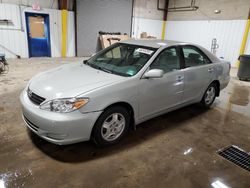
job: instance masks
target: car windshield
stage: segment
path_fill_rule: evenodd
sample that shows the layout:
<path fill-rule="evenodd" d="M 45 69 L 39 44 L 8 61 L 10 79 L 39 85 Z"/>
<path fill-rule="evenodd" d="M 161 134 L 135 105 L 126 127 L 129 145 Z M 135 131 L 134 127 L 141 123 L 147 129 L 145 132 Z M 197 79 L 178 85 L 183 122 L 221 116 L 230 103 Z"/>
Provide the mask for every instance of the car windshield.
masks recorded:
<path fill-rule="evenodd" d="M 84 63 L 94 68 L 108 72 L 114 74 L 129 77 L 129 76 L 133 76 L 138 73 L 141 69 L 147 62 L 157 49 L 153 48 L 134 45 L 119 43 L 115 43 L 117 44 L 112 45 L 96 55 L 91 58 L 87 61 Z"/>

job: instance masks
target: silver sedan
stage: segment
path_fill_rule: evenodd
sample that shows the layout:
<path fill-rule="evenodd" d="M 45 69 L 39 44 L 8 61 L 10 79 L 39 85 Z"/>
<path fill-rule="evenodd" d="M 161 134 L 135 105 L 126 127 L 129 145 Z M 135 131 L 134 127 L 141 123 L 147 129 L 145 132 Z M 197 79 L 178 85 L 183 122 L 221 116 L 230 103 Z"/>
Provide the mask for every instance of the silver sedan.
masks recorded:
<path fill-rule="evenodd" d="M 74 143 L 93 139 L 96 144 L 101 145 L 106 145 L 116 143 L 127 133 L 129 126 L 134 126 L 144 121 L 176 109 L 190 104 L 199 102 L 206 107 L 210 107 L 222 89 L 226 87 L 229 82 L 230 63 L 219 59 L 201 46 L 190 44 L 171 41 L 153 40 L 132 40 L 118 43 L 117 43 L 101 51 L 82 63 L 74 63 L 62 66 L 39 74 L 32 78 L 21 94 L 20 98 L 23 112 L 23 118 L 30 130 L 47 141 L 61 145 Z"/>

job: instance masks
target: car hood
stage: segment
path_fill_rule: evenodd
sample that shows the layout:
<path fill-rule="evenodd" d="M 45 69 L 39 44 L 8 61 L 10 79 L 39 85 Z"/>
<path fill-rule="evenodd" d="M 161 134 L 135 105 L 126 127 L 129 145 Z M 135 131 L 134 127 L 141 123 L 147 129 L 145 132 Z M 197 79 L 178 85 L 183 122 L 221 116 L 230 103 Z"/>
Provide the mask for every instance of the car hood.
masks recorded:
<path fill-rule="evenodd" d="M 73 97 L 95 89 L 109 85 L 113 83 L 121 81 L 125 79 L 126 77 L 119 76 L 101 71 L 80 63 L 70 63 L 72 64 L 64 65 L 59 67 L 39 74 L 32 78 L 29 84 L 30 90 L 36 94 L 47 99 L 64 98 L 69 97 Z"/>

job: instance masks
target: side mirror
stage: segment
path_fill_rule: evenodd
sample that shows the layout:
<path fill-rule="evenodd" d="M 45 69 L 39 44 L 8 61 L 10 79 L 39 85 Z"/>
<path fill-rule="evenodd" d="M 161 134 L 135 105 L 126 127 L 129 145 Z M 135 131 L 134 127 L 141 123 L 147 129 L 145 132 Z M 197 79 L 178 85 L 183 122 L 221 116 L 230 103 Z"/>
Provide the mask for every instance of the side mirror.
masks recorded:
<path fill-rule="evenodd" d="M 164 71 L 160 69 L 152 69 L 148 71 L 144 74 L 143 78 L 159 78 L 163 77 L 164 73 Z"/>
<path fill-rule="evenodd" d="M 83 64 L 87 64 L 88 60 L 83 60 Z"/>

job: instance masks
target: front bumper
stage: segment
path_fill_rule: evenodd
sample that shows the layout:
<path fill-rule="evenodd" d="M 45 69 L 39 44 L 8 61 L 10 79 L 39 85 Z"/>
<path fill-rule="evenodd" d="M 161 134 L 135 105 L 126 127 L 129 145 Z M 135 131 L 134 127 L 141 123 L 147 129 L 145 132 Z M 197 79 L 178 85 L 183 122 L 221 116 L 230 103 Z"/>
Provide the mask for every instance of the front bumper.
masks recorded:
<path fill-rule="evenodd" d="M 42 110 L 38 107 L 40 106 L 33 104 L 28 97 L 27 93 L 24 89 L 20 96 L 21 105 L 22 103 L 23 118 L 28 128 L 33 132 L 42 138 L 52 143 L 62 145 L 70 144 L 88 140 L 90 139 L 92 129 L 97 119 L 103 111 L 86 113 L 82 113 L 78 110 L 68 113 L 59 113 Z"/>

